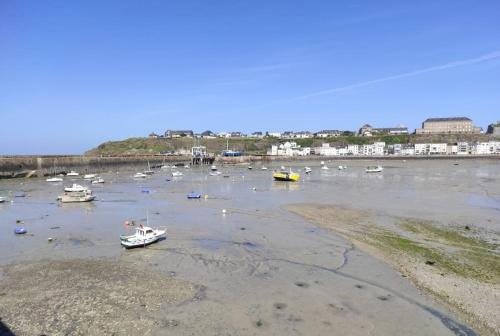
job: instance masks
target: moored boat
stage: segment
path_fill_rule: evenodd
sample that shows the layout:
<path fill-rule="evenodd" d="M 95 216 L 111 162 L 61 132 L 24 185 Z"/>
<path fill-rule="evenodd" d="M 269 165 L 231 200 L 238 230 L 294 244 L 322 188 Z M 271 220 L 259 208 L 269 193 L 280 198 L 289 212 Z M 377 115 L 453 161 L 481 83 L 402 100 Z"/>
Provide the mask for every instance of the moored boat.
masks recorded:
<path fill-rule="evenodd" d="M 47 182 L 62 182 L 63 180 L 63 178 L 57 177 L 54 177 L 46 179 Z"/>
<path fill-rule="evenodd" d="M 183 173 L 178 171 L 173 171 L 172 173 L 172 177 L 179 177 L 183 176 Z"/>
<path fill-rule="evenodd" d="M 306 166 L 304 169 L 306 174 L 310 174 L 312 171 L 312 169 L 311 168 Z"/>
<path fill-rule="evenodd" d="M 6 200 L 6 198 L 4 197 L 0 197 L 0 203 L 4 203 Z"/>
<path fill-rule="evenodd" d="M 381 172 L 383 171 L 383 167 L 379 165 L 380 166 L 368 166 L 365 171 L 367 172 L 365 173 L 376 173 Z"/>
<path fill-rule="evenodd" d="M 97 177 L 94 181 L 93 179 L 91 183 L 94 184 L 100 184 L 105 183 L 105 180 L 101 177 Z"/>
<path fill-rule="evenodd" d="M 147 226 L 143 226 L 142 224 L 137 227 L 134 235 L 128 235 L 130 236 L 122 235 L 120 237 L 121 245 L 125 247 L 125 248 L 144 247 L 150 244 L 157 242 L 162 237 L 166 236 L 166 229 L 160 229 L 158 228 L 154 229 Z"/>
<path fill-rule="evenodd" d="M 68 176 L 79 176 L 79 173 L 78 173 L 74 171 L 70 171 L 70 172 L 65 175 Z"/>
<path fill-rule="evenodd" d="M 329 170 L 328 166 L 324 165 L 320 168 L 323 170 Z"/>
<path fill-rule="evenodd" d="M 140 172 L 136 173 L 133 177 L 134 178 L 146 178 L 147 176 L 146 174 Z"/>
<path fill-rule="evenodd" d="M 222 174 L 220 171 L 213 171 L 208 174 L 211 176 L 218 176 Z"/>
<path fill-rule="evenodd" d="M 84 179 L 88 179 L 86 180 L 92 179 L 96 177 L 96 174 L 85 174 L 84 177 Z"/>
<path fill-rule="evenodd" d="M 299 174 L 295 173 L 290 170 L 291 171 L 280 171 L 273 173 L 273 178 L 278 181 L 290 181 L 294 182 L 299 180 L 300 176 Z"/>

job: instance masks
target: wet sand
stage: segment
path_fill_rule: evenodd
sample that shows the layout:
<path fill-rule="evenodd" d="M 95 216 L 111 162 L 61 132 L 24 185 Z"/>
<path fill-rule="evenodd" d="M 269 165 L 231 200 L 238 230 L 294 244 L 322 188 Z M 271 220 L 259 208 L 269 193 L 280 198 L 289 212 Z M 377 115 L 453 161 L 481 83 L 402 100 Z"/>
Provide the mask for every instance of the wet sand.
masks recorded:
<path fill-rule="evenodd" d="M 498 178 L 500 169 L 496 161 L 468 161 L 454 167 L 450 162 L 420 162 L 389 162 L 381 175 L 365 175 L 363 168 L 368 162 L 353 162 L 346 171 L 321 171 L 316 167 L 311 175 L 294 184 L 273 182 L 270 170 L 261 172 L 259 164 L 250 172 L 244 166 L 220 167 L 230 178 L 208 176 L 208 166 L 183 170 L 184 176 L 175 180 L 166 172 L 158 172 L 149 179 L 138 181 L 132 179 L 133 171 L 102 174 L 107 184 L 92 187 L 99 200 L 91 204 L 59 204 L 54 201 L 64 186 L 73 183 L 68 177 L 64 184 L 50 184 L 41 179 L 0 181 L 0 195 L 23 191 L 28 195 L 0 205 L 0 220 L 3 232 L 0 236 L 1 293 L 8 293 L 0 297 L 0 318 L 17 335 L 31 335 L 35 331 L 50 334 L 107 334 L 112 331 L 119 335 L 129 334 L 118 324 L 143 330 L 144 335 L 325 335 L 338 334 L 361 335 L 472 335 L 481 330 L 448 307 L 422 291 L 393 267 L 361 249 L 336 233 L 323 229 L 285 208 L 290 205 L 302 203 L 331 204 L 382 214 L 381 218 L 405 215 L 413 217 L 438 219 L 449 224 L 472 223 L 479 236 L 497 239 L 500 226 L 498 220 Z M 145 221 L 147 216 L 150 226 L 168 226 L 168 238 L 145 249 L 123 250 L 119 244 L 119 235 L 132 231 L 122 223 L 126 220 Z M 92 286 L 101 287 L 109 286 L 118 294 L 136 284 L 147 287 L 146 291 L 129 295 L 152 299 L 150 307 L 141 300 L 125 302 L 109 297 L 108 291 L 83 291 L 79 275 L 90 272 L 101 273 Z M 54 297 L 63 297 L 74 291 L 72 305 L 52 305 L 48 309 L 68 319 L 49 322 L 28 313 L 42 307 L 43 297 L 34 294 L 65 284 Z M 87 329 L 86 319 L 75 319 L 90 313 L 87 298 L 91 297 L 105 304 L 95 306 L 94 314 L 105 316 L 105 307 L 114 306 L 109 316 L 101 320 L 104 329 Z M 22 220 L 29 234 L 19 237 L 12 234 L 17 220 Z M 40 269 L 58 269 L 50 282 L 40 281 Z M 208 199 L 186 200 L 186 194 L 192 191 L 208 195 Z M 113 315 L 122 308 L 135 314 Z M 16 321 L 17 314 L 27 315 L 23 323 Z M 119 279 L 132 279 L 118 286 Z M 30 290 L 25 290 L 22 284 L 30 284 Z M 306 165 L 294 161 L 296 168 Z M 162 293 L 152 300 L 153 293 Z M 71 270 L 72 278 L 64 270 Z"/>

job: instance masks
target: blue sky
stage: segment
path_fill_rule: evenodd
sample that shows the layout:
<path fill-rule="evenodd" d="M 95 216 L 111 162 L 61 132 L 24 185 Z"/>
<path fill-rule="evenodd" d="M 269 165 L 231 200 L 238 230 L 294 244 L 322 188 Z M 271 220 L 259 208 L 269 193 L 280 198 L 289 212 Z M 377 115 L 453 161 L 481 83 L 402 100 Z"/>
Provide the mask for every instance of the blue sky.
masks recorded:
<path fill-rule="evenodd" d="M 172 129 L 227 131 L 357 129 L 366 121 L 379 128 L 403 124 L 413 129 L 428 117 L 467 116 L 483 128 L 500 118 L 500 7 L 499 1 L 310 1 L 239 1 L 235 0 L 219 1 L 136 1 L 118 0 L 55 1 L 1 0 L 0 6 L 0 154 L 81 153 L 103 142 Z"/>

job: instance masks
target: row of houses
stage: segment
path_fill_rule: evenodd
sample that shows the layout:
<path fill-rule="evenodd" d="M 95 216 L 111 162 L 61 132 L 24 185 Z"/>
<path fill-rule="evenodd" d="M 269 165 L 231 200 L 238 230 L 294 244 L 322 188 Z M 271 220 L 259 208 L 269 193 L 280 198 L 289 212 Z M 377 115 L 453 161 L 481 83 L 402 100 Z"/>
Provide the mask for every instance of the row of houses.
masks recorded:
<path fill-rule="evenodd" d="M 365 124 L 359 128 L 357 133 L 346 130 L 323 130 L 316 132 L 305 131 L 265 132 L 255 132 L 248 134 L 239 131 L 231 132 L 220 132 L 216 133 L 209 130 L 200 133 L 196 133 L 191 130 L 168 130 L 162 135 L 158 135 L 153 132 L 149 136 L 153 138 L 179 138 L 183 137 L 194 138 L 258 138 L 271 137 L 283 139 L 288 139 L 325 138 L 341 136 L 350 136 L 354 135 L 363 136 L 388 135 L 406 135 L 410 133 L 407 127 L 400 125 L 393 127 L 374 127 L 369 124 Z M 429 118 L 422 122 L 422 127 L 415 130 L 414 134 L 475 134 L 483 132 L 481 128 L 474 125 L 472 120 L 466 117 L 453 117 L 449 118 Z M 486 133 L 496 135 L 500 135 L 500 121 L 489 125 Z"/>
<path fill-rule="evenodd" d="M 276 138 L 291 139 L 295 138 L 299 139 L 314 138 L 323 138 L 341 136 L 350 136 L 356 134 L 350 131 L 330 130 L 324 130 L 317 132 L 303 131 L 267 132 L 254 132 L 250 134 L 246 134 L 242 132 L 220 132 L 216 133 L 209 130 L 199 133 L 195 133 L 191 130 L 167 130 L 164 135 L 159 135 L 153 132 L 149 134 L 149 138 L 180 138 L 184 137 L 191 138 L 205 138 L 209 139 L 218 138 L 258 138 L 271 137 Z"/>
<path fill-rule="evenodd" d="M 354 144 L 345 146 L 332 146 L 328 143 L 325 143 L 320 147 L 311 148 L 307 147 L 302 147 L 295 142 L 286 142 L 281 144 L 273 145 L 267 154 L 275 156 L 302 156 L 309 155 L 332 156 L 376 156 L 393 155 L 400 156 L 445 155 L 500 155 L 500 141 L 491 141 L 487 142 L 478 142 L 474 143 L 460 142 L 454 144 L 440 143 L 395 144 L 388 145 L 384 142 L 375 142 L 371 144 L 358 145 Z"/>

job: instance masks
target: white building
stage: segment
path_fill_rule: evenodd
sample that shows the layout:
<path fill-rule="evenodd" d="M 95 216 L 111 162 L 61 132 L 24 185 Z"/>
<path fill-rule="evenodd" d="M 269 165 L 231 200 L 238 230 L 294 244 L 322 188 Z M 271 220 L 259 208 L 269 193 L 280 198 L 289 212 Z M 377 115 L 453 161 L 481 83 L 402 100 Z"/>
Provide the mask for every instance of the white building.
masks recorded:
<path fill-rule="evenodd" d="M 488 155 L 495 154 L 499 153 L 500 149 L 500 142 L 498 141 L 490 141 L 488 142 L 479 142 L 472 146 L 472 153 L 478 155 Z"/>
<path fill-rule="evenodd" d="M 468 143 L 466 142 L 458 142 L 457 145 L 457 154 L 460 155 L 466 155 L 470 154 L 471 150 L 471 149 Z"/>
<path fill-rule="evenodd" d="M 268 151 L 268 155 L 279 156 L 303 156 L 310 155 L 311 153 L 311 148 L 308 147 L 302 148 L 294 142 L 285 142 L 285 143 L 278 145 L 274 145 L 272 146 L 270 151 Z"/>
<path fill-rule="evenodd" d="M 350 155 L 359 155 L 360 151 L 360 146 L 355 144 L 352 144 L 347 146 L 347 154 Z"/>
<path fill-rule="evenodd" d="M 447 153 L 447 144 L 445 143 L 432 143 L 434 144 L 430 144 L 430 149 L 429 154 L 432 155 L 446 155 Z"/>

